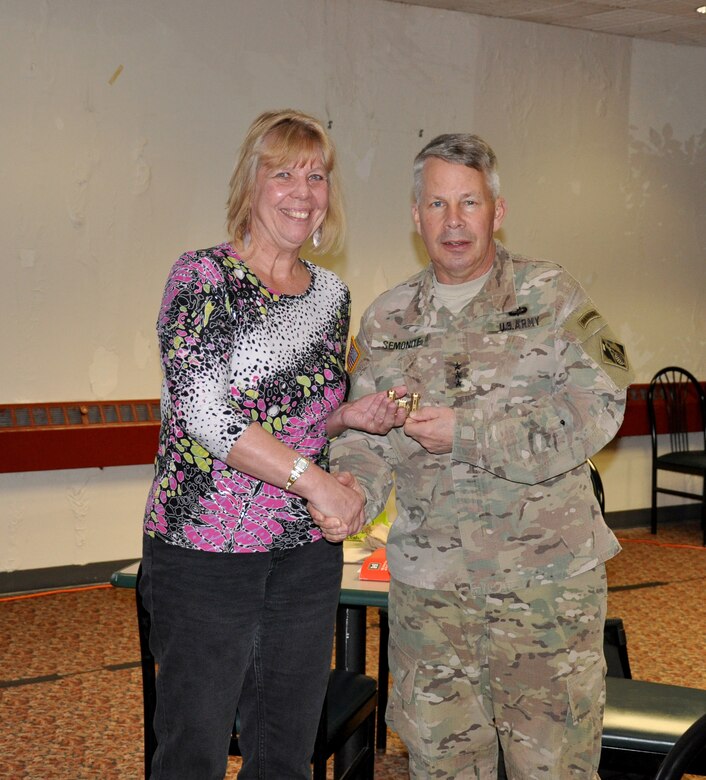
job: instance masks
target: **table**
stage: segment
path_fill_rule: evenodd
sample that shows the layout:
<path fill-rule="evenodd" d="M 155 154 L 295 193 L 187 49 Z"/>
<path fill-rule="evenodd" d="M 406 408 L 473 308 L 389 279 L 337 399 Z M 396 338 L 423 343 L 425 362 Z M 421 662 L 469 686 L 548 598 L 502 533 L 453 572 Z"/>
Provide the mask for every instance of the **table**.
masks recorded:
<path fill-rule="evenodd" d="M 358 577 L 360 563 L 344 563 L 341 593 L 339 597 L 339 606 L 336 623 L 336 640 L 335 667 L 365 674 L 366 656 L 366 638 L 367 626 L 366 615 L 368 607 L 387 608 L 388 600 L 389 583 L 376 581 L 361 581 Z"/>

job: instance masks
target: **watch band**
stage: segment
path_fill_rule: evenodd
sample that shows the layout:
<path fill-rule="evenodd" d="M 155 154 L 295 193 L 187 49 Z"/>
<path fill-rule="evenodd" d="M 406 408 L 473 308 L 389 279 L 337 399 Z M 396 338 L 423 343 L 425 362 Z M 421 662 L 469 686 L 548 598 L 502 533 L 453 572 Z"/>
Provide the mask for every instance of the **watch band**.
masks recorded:
<path fill-rule="evenodd" d="M 306 470 L 310 464 L 310 459 L 299 455 L 295 460 L 288 479 L 284 487 L 287 492 L 294 483 Z"/>

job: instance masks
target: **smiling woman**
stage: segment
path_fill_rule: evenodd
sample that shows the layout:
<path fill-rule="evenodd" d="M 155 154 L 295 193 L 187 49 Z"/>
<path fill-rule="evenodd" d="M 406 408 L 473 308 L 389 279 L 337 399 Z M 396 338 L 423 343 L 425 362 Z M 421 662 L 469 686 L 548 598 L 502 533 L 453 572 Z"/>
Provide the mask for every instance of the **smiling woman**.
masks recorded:
<path fill-rule="evenodd" d="M 241 148 L 241 152 L 230 182 L 230 193 L 227 206 L 228 212 L 227 226 L 233 245 L 242 249 L 252 240 L 251 229 L 252 206 L 258 195 L 256 181 L 267 172 L 285 179 L 293 170 L 318 164 L 322 170 L 314 172 L 326 182 L 327 202 L 323 214 L 304 240 L 311 235 L 318 250 L 323 252 L 340 250 L 343 241 L 345 226 L 340 184 L 337 171 L 335 150 L 329 138 L 318 121 L 299 112 L 287 110 L 262 114 L 252 125 Z M 317 237 L 314 232 L 318 227 L 321 231 Z"/>
<path fill-rule="evenodd" d="M 360 529 L 364 521 L 364 496 L 351 474 L 331 475 L 328 470 L 328 439 L 351 426 L 378 434 L 404 422 L 406 413 L 382 391 L 347 404 L 344 359 L 350 307 L 349 290 L 336 275 L 299 256 L 308 239 L 323 252 L 341 245 L 344 223 L 333 146 L 319 121 L 294 110 L 262 114 L 250 128 L 231 179 L 227 226 L 231 240 L 213 247 L 184 253 L 173 266 L 164 293 L 157 326 L 163 371 L 160 436 L 153 483 L 147 500 L 140 594 L 151 617 L 150 644 L 159 668 L 155 730 L 158 745 L 152 763 L 152 779 L 222 777 L 226 766 L 231 728 L 239 709 L 243 775 L 306 778 L 328 678 L 342 565 L 341 540 Z"/>

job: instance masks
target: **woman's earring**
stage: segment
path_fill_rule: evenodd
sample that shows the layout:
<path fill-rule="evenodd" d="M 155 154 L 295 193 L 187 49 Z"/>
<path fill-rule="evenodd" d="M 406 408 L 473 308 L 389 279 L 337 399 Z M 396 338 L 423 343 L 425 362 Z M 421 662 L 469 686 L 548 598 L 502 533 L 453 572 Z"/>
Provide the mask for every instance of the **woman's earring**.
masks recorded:
<path fill-rule="evenodd" d="M 248 248 L 250 244 L 251 240 L 251 235 L 249 231 L 250 230 L 246 230 L 243 235 L 242 242 L 243 248 L 244 250 Z"/>
<path fill-rule="evenodd" d="M 317 248 L 320 246 L 322 238 L 322 230 L 319 226 L 314 232 L 312 236 L 312 242 L 314 247 Z"/>

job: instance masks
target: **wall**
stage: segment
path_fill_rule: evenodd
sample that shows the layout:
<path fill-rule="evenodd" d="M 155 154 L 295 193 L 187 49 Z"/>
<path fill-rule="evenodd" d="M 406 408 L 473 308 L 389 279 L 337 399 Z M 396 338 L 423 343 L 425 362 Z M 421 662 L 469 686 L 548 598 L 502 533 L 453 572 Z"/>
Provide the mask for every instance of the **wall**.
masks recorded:
<path fill-rule="evenodd" d="M 706 49 L 659 44 L 374 0 L 212 0 L 199 4 L 177 0 L 71 0 L 5 0 L 0 7 L 0 40 L 5 66 L 0 73 L 1 188 L 0 203 L 2 403 L 157 397 L 160 385 L 153 323 L 167 270 L 181 251 L 222 241 L 227 183 L 238 146 L 250 121 L 263 109 L 292 105 L 328 120 L 340 154 L 350 226 L 345 253 L 323 260 L 352 286 L 355 322 L 374 295 L 416 271 L 424 259 L 409 213 L 411 158 L 436 133 L 469 129 L 487 137 L 496 150 L 509 211 L 501 237 L 511 249 L 561 262 L 583 283 L 627 343 L 638 380 L 644 382 L 662 365 L 676 361 L 705 378 L 704 317 L 706 222 Z M 0 571 L 121 559 L 140 555 L 140 514 L 152 470 L 147 467 L 0 475 Z M 649 504 L 644 439 L 616 442 L 602 462 L 609 510 L 639 508 Z"/>

